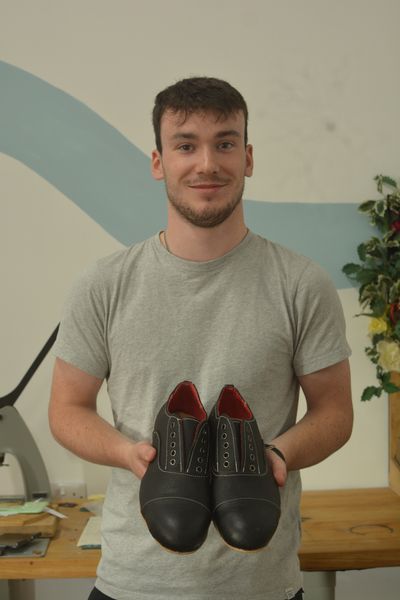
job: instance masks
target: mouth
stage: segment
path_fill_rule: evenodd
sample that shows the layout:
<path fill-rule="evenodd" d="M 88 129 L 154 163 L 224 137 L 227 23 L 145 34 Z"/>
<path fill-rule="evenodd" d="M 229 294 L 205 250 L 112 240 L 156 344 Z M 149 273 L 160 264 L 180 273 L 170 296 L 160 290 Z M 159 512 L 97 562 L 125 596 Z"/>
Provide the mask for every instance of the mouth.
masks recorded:
<path fill-rule="evenodd" d="M 213 190 L 221 188 L 226 186 L 228 184 L 203 183 L 205 184 L 191 185 L 188 186 L 193 189 L 206 190 Z"/>

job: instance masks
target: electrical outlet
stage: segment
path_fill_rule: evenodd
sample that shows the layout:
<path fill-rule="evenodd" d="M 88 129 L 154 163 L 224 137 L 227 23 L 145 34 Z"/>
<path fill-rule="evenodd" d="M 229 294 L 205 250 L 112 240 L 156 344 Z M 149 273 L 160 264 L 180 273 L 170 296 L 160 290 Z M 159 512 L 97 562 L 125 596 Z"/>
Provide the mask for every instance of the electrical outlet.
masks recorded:
<path fill-rule="evenodd" d="M 86 483 L 82 482 L 67 482 L 63 483 L 59 483 L 55 484 L 54 489 L 54 495 L 57 499 L 72 498 L 81 499 L 87 497 L 87 492 Z"/>

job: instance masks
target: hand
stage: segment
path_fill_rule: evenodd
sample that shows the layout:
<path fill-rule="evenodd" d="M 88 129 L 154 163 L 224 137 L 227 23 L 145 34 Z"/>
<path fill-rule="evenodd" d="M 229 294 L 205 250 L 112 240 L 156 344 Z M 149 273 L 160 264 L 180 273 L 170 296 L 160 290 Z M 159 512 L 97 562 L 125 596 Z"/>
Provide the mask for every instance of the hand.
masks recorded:
<path fill-rule="evenodd" d="M 287 477 L 287 469 L 285 461 L 281 458 L 273 451 L 270 449 L 266 449 L 266 455 L 268 463 L 276 482 L 279 487 L 283 487 L 285 485 Z"/>
<path fill-rule="evenodd" d="M 141 441 L 133 444 L 130 449 L 129 454 L 129 467 L 132 472 L 140 479 L 142 479 L 149 465 L 149 463 L 153 461 L 156 455 L 156 449 L 152 445 L 145 441 Z"/>

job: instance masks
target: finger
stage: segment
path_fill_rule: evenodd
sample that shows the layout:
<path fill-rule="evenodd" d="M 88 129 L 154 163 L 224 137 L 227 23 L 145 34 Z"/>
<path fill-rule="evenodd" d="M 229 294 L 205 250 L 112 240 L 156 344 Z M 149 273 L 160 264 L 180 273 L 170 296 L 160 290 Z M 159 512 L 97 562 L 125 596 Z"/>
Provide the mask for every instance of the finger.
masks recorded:
<path fill-rule="evenodd" d="M 139 442 L 136 446 L 137 455 L 138 459 L 139 459 L 146 462 L 150 462 L 155 458 L 156 454 L 156 450 L 153 446 L 146 442 Z"/>
<path fill-rule="evenodd" d="M 279 487 L 283 487 L 285 485 L 287 477 L 287 473 L 286 468 L 284 464 L 282 465 L 274 464 L 272 468 L 273 475 L 277 484 Z"/>
<path fill-rule="evenodd" d="M 274 477 L 276 482 L 279 487 L 283 487 L 285 485 L 287 477 L 287 470 L 285 462 L 271 450 L 267 450 L 267 459 L 271 468 Z"/>
<path fill-rule="evenodd" d="M 141 450 L 140 458 L 148 463 L 152 461 L 155 458 L 156 454 L 156 449 L 152 446 L 148 445 Z"/>

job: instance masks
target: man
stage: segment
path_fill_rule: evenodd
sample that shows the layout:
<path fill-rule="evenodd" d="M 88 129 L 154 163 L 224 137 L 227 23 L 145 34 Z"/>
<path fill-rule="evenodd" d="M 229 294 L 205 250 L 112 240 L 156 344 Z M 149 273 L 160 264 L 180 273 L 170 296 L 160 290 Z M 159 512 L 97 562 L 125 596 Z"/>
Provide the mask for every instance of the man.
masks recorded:
<path fill-rule="evenodd" d="M 321 461 L 346 443 L 353 427 L 347 345 L 344 335 L 344 321 L 338 297 L 328 277 L 314 263 L 247 230 L 244 220 L 242 198 L 245 178 L 253 172 L 253 148 L 247 142 L 247 107 L 241 95 L 227 83 L 213 78 L 193 78 L 180 81 L 158 94 L 152 115 L 157 147 L 152 154 L 152 176 L 165 182 L 168 199 L 168 221 L 166 229 L 150 239 L 100 260 L 79 279 L 67 304 L 58 339 L 50 408 L 50 424 L 56 440 L 84 459 L 114 467 L 104 507 L 102 533 L 102 558 L 91 599 L 143 600 L 203 600 L 215 599 L 278 600 L 302 597 L 298 557 L 300 480 L 298 470 Z M 282 513 L 278 529 L 266 550 L 245 554 L 226 548 L 212 526 L 205 544 L 195 553 L 183 556 L 165 552 L 149 534 L 140 513 L 138 500 L 139 482 L 156 453 L 150 442 L 155 415 L 179 380 L 193 381 L 208 412 L 225 384 L 234 384 L 250 405 L 265 441 L 276 445 L 286 461 L 267 449 L 267 459 L 280 489 Z M 96 415 L 96 396 L 106 378 L 115 421 L 115 428 Z M 307 414 L 296 424 L 299 384 L 307 401 Z"/>

